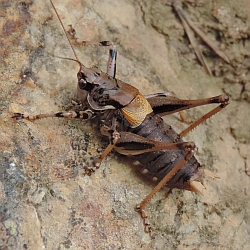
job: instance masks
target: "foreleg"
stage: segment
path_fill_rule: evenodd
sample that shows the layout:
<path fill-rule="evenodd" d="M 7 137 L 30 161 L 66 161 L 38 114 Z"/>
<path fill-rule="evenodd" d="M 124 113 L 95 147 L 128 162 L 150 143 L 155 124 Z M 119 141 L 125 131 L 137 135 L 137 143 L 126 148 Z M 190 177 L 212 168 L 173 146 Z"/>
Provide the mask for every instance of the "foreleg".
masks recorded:
<path fill-rule="evenodd" d="M 31 115 L 27 115 L 20 113 L 13 113 L 15 114 L 11 117 L 15 119 L 15 120 L 19 120 L 24 119 L 31 121 L 39 119 L 56 117 L 59 118 L 77 118 L 81 119 L 88 120 L 94 117 L 96 115 L 90 110 L 87 110 L 83 111 L 78 111 L 60 112 L 48 114 L 44 113 L 45 114 Z"/>

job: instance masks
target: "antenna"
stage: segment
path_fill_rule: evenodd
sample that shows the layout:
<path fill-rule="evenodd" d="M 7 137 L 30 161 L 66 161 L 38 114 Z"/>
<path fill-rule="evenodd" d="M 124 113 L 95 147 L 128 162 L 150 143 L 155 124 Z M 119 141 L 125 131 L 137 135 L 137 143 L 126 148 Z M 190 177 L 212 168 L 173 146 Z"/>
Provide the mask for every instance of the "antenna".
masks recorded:
<path fill-rule="evenodd" d="M 76 62 L 79 64 L 80 68 L 82 67 L 82 63 L 79 61 L 75 59 L 71 58 L 64 57 L 52 55 L 57 58 L 59 58 L 64 60 L 68 60 Z"/>
<path fill-rule="evenodd" d="M 73 47 L 69 37 L 63 24 L 57 11 L 52 1 L 53 0 L 50 0 L 52 6 L 60 22 L 66 36 L 73 52 L 75 56 L 75 58 L 76 58 L 78 62 L 80 62 L 78 57 Z"/>

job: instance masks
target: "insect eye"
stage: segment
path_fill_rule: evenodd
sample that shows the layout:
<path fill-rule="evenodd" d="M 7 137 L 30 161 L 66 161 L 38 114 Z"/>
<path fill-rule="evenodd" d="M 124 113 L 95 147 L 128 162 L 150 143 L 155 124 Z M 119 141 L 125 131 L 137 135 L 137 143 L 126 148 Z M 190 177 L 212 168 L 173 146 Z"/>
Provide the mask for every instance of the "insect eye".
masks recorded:
<path fill-rule="evenodd" d="M 100 93 L 98 94 L 103 94 L 104 90 L 104 88 L 100 88 L 98 92 Z"/>
<path fill-rule="evenodd" d="M 85 89 L 87 84 L 85 80 L 83 79 L 81 79 L 78 81 L 78 85 L 80 89 Z"/>

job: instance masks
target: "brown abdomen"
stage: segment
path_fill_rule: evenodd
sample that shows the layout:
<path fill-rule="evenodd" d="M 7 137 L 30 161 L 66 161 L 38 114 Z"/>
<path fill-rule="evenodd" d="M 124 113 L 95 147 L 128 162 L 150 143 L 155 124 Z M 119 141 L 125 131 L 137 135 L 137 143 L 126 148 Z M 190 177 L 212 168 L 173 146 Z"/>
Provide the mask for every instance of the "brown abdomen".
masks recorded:
<path fill-rule="evenodd" d="M 164 178 L 175 165 L 180 160 L 188 153 L 183 150 L 168 150 L 166 151 L 158 151 L 147 153 L 142 154 L 135 156 L 135 163 L 142 165 L 141 172 L 149 178 L 157 182 Z M 166 124 L 160 116 L 150 114 L 152 115 L 148 115 L 141 125 L 136 128 L 131 128 L 130 132 L 137 134 L 149 139 L 157 141 L 161 141 L 171 143 L 178 142 L 182 142 L 182 139 L 178 138 L 178 134 L 170 125 Z M 174 175 L 174 176 L 170 181 L 166 183 L 166 186 L 170 188 L 175 188 L 184 189 L 192 191 L 193 188 L 190 185 L 190 181 L 196 180 L 197 181 L 202 182 L 203 178 L 203 168 L 194 156 Z"/>

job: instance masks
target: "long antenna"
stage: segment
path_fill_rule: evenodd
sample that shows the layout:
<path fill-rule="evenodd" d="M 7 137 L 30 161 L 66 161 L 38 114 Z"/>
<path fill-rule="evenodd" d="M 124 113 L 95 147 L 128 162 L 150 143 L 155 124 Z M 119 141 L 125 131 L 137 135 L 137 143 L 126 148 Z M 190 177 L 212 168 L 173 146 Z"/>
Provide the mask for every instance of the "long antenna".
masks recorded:
<path fill-rule="evenodd" d="M 79 61 L 75 59 L 71 58 L 64 57 L 58 56 L 53 55 L 54 57 L 66 60 L 68 60 L 76 62 L 79 64 L 80 68 L 82 67 L 82 63 Z"/>
<path fill-rule="evenodd" d="M 78 56 L 77 55 L 72 45 L 69 37 L 67 32 L 66 31 L 66 30 L 63 24 L 57 11 L 52 1 L 53 0 L 50 0 L 52 6 L 60 22 L 66 36 L 73 52 L 75 56 L 75 57 L 79 63 L 79 61 Z"/>

